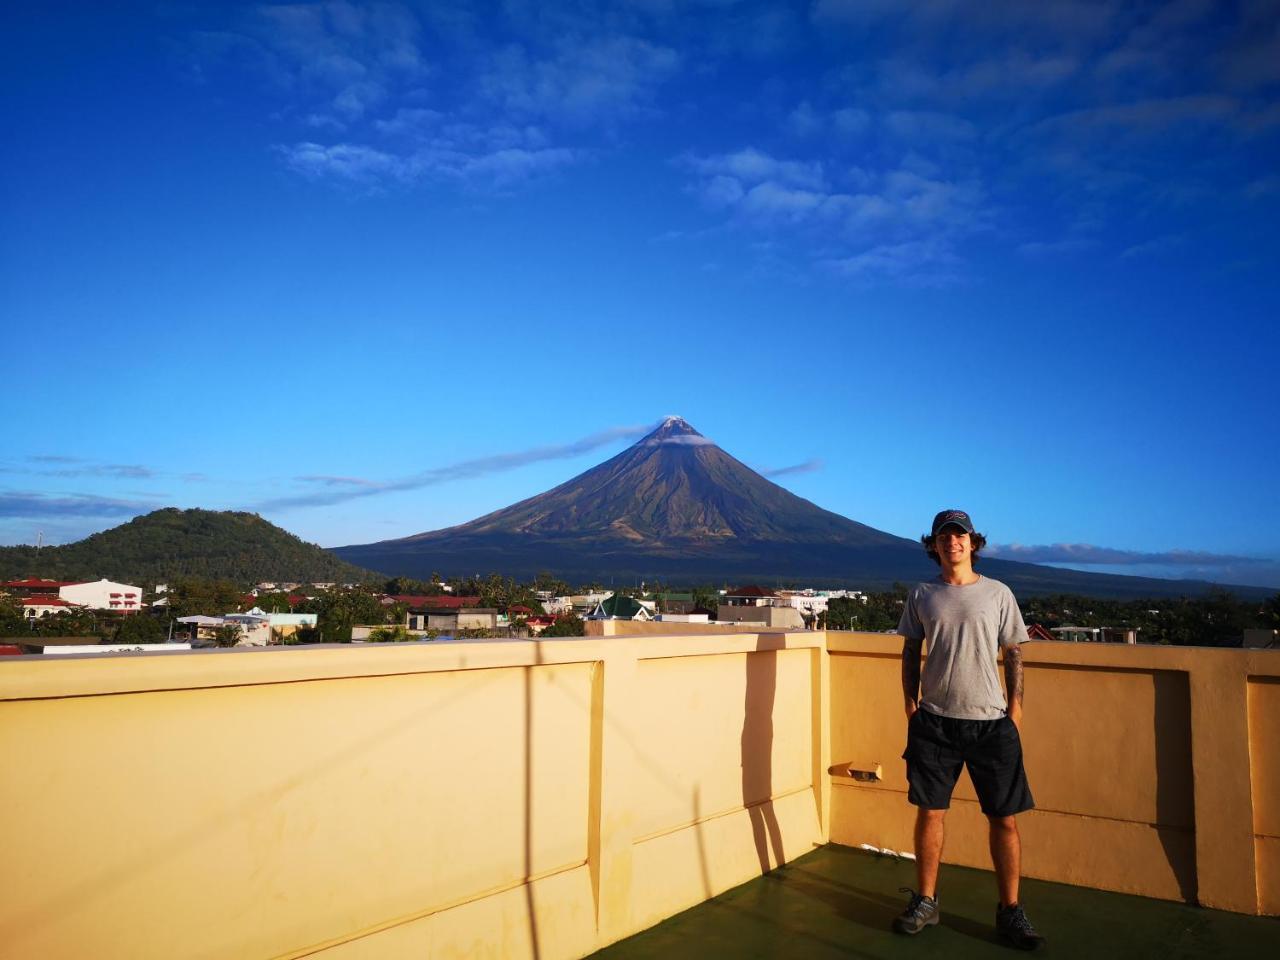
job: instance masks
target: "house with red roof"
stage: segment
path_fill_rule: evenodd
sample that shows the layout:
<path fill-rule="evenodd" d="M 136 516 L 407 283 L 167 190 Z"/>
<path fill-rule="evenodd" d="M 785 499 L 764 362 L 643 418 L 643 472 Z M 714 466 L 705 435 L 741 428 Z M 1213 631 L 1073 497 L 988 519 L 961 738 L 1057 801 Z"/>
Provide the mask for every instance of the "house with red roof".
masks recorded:
<path fill-rule="evenodd" d="M 22 598 L 23 613 L 29 620 L 78 608 L 78 606 L 55 595 L 43 594 L 32 594 Z"/>
<path fill-rule="evenodd" d="M 74 582 L 58 581 L 33 577 L 13 580 L 0 584 L 0 589 L 25 600 L 40 598 L 42 603 L 35 605 L 51 612 L 71 607 L 127 613 L 139 612 L 142 604 L 142 588 L 134 585 L 114 582 L 104 579 L 94 582 Z"/>
<path fill-rule="evenodd" d="M 0 583 L 0 590 L 19 597 L 27 597 L 35 595 L 57 595 L 61 587 L 71 585 L 71 582 L 59 581 L 34 577 L 26 578 Z"/>

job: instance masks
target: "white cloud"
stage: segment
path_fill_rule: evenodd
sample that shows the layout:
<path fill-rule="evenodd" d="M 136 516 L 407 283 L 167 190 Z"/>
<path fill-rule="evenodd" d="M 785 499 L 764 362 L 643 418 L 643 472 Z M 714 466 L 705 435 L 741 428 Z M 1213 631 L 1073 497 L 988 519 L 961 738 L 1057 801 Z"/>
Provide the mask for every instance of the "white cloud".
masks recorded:
<path fill-rule="evenodd" d="M 56 494 L 22 491 L 0 491 L 0 518 L 115 517 L 131 517 L 157 509 L 163 505 L 153 500 L 142 501 L 122 499 L 82 493 Z"/>
<path fill-rule="evenodd" d="M 1177 126 L 1193 123 L 1221 123 L 1233 120 L 1240 115 L 1240 104 L 1235 98 L 1219 95 L 1193 95 L 1181 97 L 1157 98 L 1128 103 L 1084 108 L 1063 113 L 1038 122 L 1031 128 L 1033 132 L 1059 134 L 1070 136 L 1107 136 L 1119 131 L 1142 135 L 1153 135 Z"/>
<path fill-rule="evenodd" d="M 256 8 L 255 17 L 249 28 L 273 59 L 273 68 L 278 80 L 293 88 L 295 95 L 308 99 L 328 98 L 324 108 L 311 113 L 322 116 L 327 108 L 348 121 L 361 119 L 389 97 L 393 86 L 418 78 L 426 69 L 418 47 L 419 26 L 412 12 L 399 4 L 379 3 L 361 7 L 339 0 L 324 3 L 267 5 Z"/>
<path fill-rule="evenodd" d="M 1076 543 L 1060 543 L 1044 545 L 1015 544 L 993 545 L 987 549 L 990 555 L 1027 562 L 1044 563 L 1067 563 L 1099 565 L 1157 564 L 1183 566 L 1207 566 L 1274 563 L 1274 561 L 1263 558 L 1185 550 L 1153 551 L 1139 551 Z"/>
<path fill-rule="evenodd" d="M 1032 259 L 1047 259 L 1052 257 L 1069 255 L 1081 252 L 1096 246 L 1095 242 L 1087 238 L 1075 237 L 1069 237 L 1064 239 L 1053 241 L 1033 241 L 1020 244 L 1017 248 L 1017 253 Z"/>
<path fill-rule="evenodd" d="M 405 161 L 401 158 L 365 145 L 343 143 L 327 146 L 312 142 L 303 142 L 294 145 L 277 148 L 290 168 L 311 179 L 331 178 L 353 182 L 366 183 L 382 179 L 402 180 L 407 172 Z"/>
<path fill-rule="evenodd" d="M 376 106 L 386 98 L 387 92 L 379 82 L 362 80 L 345 86 L 333 99 L 334 109 L 350 121 L 363 117 L 367 111 Z"/>
<path fill-rule="evenodd" d="M 701 174 L 708 176 L 727 175 L 745 183 L 756 184 L 768 181 L 774 181 L 794 187 L 813 190 L 822 190 L 826 186 L 822 166 L 819 162 L 803 162 L 788 160 L 779 160 L 753 147 L 749 146 L 735 152 L 704 157 L 687 157 L 685 163 Z"/>
<path fill-rule="evenodd" d="M 715 175 L 704 184 L 701 193 L 705 200 L 713 207 L 730 207 L 738 203 L 746 195 L 741 183 L 737 178 L 723 175 Z"/>
<path fill-rule="evenodd" d="M 771 181 L 766 181 L 751 188 L 742 199 L 740 209 L 750 216 L 758 216 L 770 220 L 777 218 L 796 220 L 804 219 L 822 209 L 829 199 L 828 195 L 813 191 L 796 189 Z"/>
<path fill-rule="evenodd" d="M 728 214 L 731 222 L 771 234 L 786 233 L 814 249 L 814 257 L 825 268 L 846 277 L 917 278 L 918 271 L 934 283 L 945 268 L 949 276 L 956 274 L 961 260 L 954 252 L 959 238 L 986 228 L 990 218 L 982 208 L 983 192 L 976 182 L 952 182 L 900 166 L 879 172 L 849 168 L 842 177 L 854 190 L 831 190 L 821 163 L 774 157 L 752 146 L 737 151 L 708 157 L 686 156 L 676 161 L 698 177 L 695 190 L 710 207 Z M 926 169 L 930 166 L 921 162 L 914 165 Z"/>
<path fill-rule="evenodd" d="M 436 110 L 424 108 L 405 108 L 401 107 L 389 118 L 374 120 L 373 125 L 378 132 L 391 136 L 425 136 L 438 130 L 444 115 Z"/>
<path fill-rule="evenodd" d="M 372 497 L 391 492 L 411 490 L 508 471 L 533 463 L 575 458 L 621 440 L 630 440 L 654 430 L 651 424 L 640 426 L 618 426 L 609 428 L 565 444 L 544 446 L 470 459 L 432 468 L 411 476 L 384 481 L 326 475 L 308 475 L 294 479 L 322 488 L 262 501 L 254 505 L 254 509 L 275 511 L 305 507 L 328 506 L 356 499 Z M 5 497 L 0 493 L 0 517 L 4 517 Z"/>
<path fill-rule="evenodd" d="M 571 123 L 609 123 L 650 105 L 657 87 L 677 71 L 681 59 L 674 49 L 629 36 L 606 36 L 587 39 L 561 39 L 549 57 L 532 56 L 524 45 L 513 44 L 493 55 L 481 85 L 487 96 L 510 114 L 552 118 Z"/>
<path fill-rule="evenodd" d="M 818 113 L 806 99 L 795 107 L 788 117 L 787 126 L 796 135 L 802 137 L 812 137 L 823 132 L 825 125 L 825 118 Z"/>
<path fill-rule="evenodd" d="M 468 157 L 457 171 L 459 175 L 471 182 L 479 181 L 501 187 L 508 186 L 547 173 L 576 162 L 581 155 L 580 151 L 563 148 L 550 148 L 535 150 L 509 148 L 474 157 Z"/>
<path fill-rule="evenodd" d="M 961 260 L 948 245 L 940 241 L 924 239 L 895 244 L 881 244 L 845 257 L 825 260 L 823 265 L 841 276 L 863 280 L 888 279 L 907 280 L 927 284 L 949 283 L 958 280 Z"/>
<path fill-rule="evenodd" d="M 763 476 L 770 479 L 784 476 L 805 474 L 819 471 L 823 469 L 825 464 L 821 458 L 813 458 L 800 463 L 779 468 L 767 469 L 757 471 Z"/>

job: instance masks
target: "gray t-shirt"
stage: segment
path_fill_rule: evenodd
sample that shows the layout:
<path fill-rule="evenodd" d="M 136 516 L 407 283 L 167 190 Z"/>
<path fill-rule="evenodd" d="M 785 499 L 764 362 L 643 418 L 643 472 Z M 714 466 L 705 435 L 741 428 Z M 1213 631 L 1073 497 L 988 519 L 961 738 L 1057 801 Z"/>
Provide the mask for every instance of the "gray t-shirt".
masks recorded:
<path fill-rule="evenodd" d="M 997 647 L 1011 647 L 1029 639 L 1021 613 L 1012 592 L 1002 583 L 983 576 L 974 583 L 960 586 L 947 584 L 941 578 L 916 585 L 908 596 L 897 631 L 905 637 L 925 641 L 927 657 L 923 670 L 920 706 L 935 714 L 953 718 L 986 720 L 1004 717 L 1007 704 L 997 675 Z"/>

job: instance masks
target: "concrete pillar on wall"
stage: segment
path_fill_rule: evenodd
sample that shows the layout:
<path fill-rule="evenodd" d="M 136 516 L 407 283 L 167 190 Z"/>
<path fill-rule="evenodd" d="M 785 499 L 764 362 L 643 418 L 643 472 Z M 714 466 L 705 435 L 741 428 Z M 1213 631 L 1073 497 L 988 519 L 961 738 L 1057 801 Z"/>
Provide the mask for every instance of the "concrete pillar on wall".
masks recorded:
<path fill-rule="evenodd" d="M 591 715 L 592 734 L 590 819 L 588 841 L 588 859 L 596 901 L 598 941 L 604 945 L 633 933 L 632 908 L 632 854 L 635 837 L 632 772 L 635 762 L 632 737 L 626 723 L 635 713 L 629 700 L 635 696 L 637 663 L 630 641 L 619 641 L 619 647 L 595 665 Z"/>
<path fill-rule="evenodd" d="M 1198 899 L 1202 906 L 1252 914 L 1258 911 L 1249 743 L 1247 688 L 1238 658 L 1239 650 L 1198 651 L 1196 668 L 1190 671 L 1190 686 Z"/>
<path fill-rule="evenodd" d="M 824 633 L 822 647 L 811 651 L 813 662 L 811 669 L 812 683 L 811 702 L 813 725 L 813 785 L 821 842 L 830 843 L 830 816 L 832 781 L 828 770 L 831 764 L 831 715 L 830 655 L 826 648 L 826 638 Z"/>

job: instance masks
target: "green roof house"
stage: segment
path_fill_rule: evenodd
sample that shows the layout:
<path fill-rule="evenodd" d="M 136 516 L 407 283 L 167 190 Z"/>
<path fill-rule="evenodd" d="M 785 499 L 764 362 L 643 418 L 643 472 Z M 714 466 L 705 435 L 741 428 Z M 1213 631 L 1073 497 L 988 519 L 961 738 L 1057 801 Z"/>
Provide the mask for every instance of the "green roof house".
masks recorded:
<path fill-rule="evenodd" d="M 633 598 L 615 593 L 598 602 L 593 610 L 588 614 L 587 619 L 596 620 L 627 620 L 648 621 L 653 619 L 649 611 L 638 601 Z"/>

